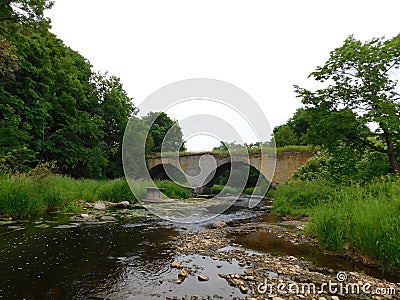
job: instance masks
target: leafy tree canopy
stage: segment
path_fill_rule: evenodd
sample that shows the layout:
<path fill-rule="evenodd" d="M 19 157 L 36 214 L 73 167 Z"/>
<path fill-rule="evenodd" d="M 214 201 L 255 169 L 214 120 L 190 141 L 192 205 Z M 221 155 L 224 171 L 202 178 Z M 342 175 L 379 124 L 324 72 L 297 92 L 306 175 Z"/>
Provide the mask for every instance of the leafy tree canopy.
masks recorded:
<path fill-rule="evenodd" d="M 313 110 L 314 118 L 310 128 L 308 138 L 326 146 L 331 149 L 336 145 L 347 145 L 351 147 L 365 147 L 371 150 L 386 154 L 389 160 L 392 170 L 397 173 L 400 171 L 398 161 L 400 150 L 400 97 L 396 75 L 400 66 L 400 34 L 391 39 L 377 38 L 364 42 L 357 40 L 352 36 L 346 39 L 342 46 L 332 51 L 328 60 L 322 67 L 318 67 L 310 76 L 316 80 L 325 84 L 325 87 L 314 91 L 295 86 L 296 91 L 304 104 Z M 374 128 L 373 132 L 368 128 Z"/>
<path fill-rule="evenodd" d="M 184 145 L 183 134 L 181 128 L 176 120 L 171 119 L 166 113 L 162 112 L 151 112 L 142 118 L 143 122 L 149 127 L 147 142 L 147 146 L 146 153 L 158 153 L 162 151 L 165 152 L 185 151 L 186 149 Z"/>
<path fill-rule="evenodd" d="M 44 0 L 0 0 L 0 22 L 16 22 L 28 25 L 34 26 L 46 24 L 47 25 L 49 24 L 49 20 L 44 17 L 44 13 L 46 9 L 50 9 L 53 5 L 54 1 Z"/>

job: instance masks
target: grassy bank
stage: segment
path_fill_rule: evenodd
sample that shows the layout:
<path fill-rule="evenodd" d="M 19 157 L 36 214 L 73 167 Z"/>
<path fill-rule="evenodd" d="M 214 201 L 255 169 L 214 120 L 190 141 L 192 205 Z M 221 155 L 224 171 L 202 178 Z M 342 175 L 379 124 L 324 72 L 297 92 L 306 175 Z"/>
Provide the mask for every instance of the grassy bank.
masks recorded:
<path fill-rule="evenodd" d="M 354 250 L 362 255 L 366 255 L 380 263 L 383 268 L 400 272 L 400 178 L 387 178 L 376 180 L 364 185 L 342 186 L 335 187 L 324 181 L 302 182 L 281 186 L 275 194 L 274 211 L 279 214 L 303 216 L 310 216 L 310 222 L 307 230 L 317 237 L 322 247 L 328 250 L 344 251 L 346 249 Z"/>
<path fill-rule="evenodd" d="M 116 179 L 116 180 L 101 181 L 82 179 L 74 179 L 64 176 L 49 174 L 45 176 L 39 176 L 26 174 L 14 175 L 8 173 L 4 173 L 0 175 L 0 214 L 5 214 L 14 217 L 26 217 L 32 215 L 38 215 L 47 211 L 66 208 L 73 208 L 75 201 L 82 201 L 90 202 L 101 201 L 108 201 L 113 202 L 128 201 L 132 203 L 138 201 L 132 193 L 128 184 L 125 178 Z M 171 182 L 156 182 L 157 186 L 166 188 L 165 193 L 169 198 L 186 198 L 190 197 L 190 190 L 182 187 Z M 146 187 L 150 186 L 150 183 L 146 181 L 132 181 L 138 198 L 144 198 L 146 194 Z"/>
<path fill-rule="evenodd" d="M 274 154 L 278 155 L 284 152 L 297 151 L 316 151 L 312 146 L 291 145 L 293 146 L 278 147 L 262 146 L 262 147 L 246 149 L 244 148 L 238 148 L 233 150 L 233 153 L 238 155 L 243 154 L 256 154 L 261 151 L 264 153 Z M 183 152 L 179 152 L 180 157 L 184 156 L 201 155 L 209 154 L 214 155 L 220 157 L 229 157 L 230 155 L 229 151 L 225 150 L 215 150 L 210 151 L 192 152 L 187 151 Z M 163 152 L 162 156 L 174 156 L 178 155 L 177 152 Z M 153 153 L 147 158 L 157 158 L 161 156 L 161 153 Z"/>

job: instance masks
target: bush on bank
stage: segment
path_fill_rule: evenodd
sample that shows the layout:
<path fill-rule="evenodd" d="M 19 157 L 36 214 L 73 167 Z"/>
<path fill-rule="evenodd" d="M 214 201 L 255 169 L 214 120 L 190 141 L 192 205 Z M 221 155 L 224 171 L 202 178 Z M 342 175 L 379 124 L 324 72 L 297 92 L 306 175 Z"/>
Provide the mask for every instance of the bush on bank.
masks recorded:
<path fill-rule="evenodd" d="M 50 174 L 41 175 L 35 174 L 21 174 L 13 175 L 3 171 L 0 175 L 0 214 L 4 214 L 16 218 L 21 218 L 33 215 L 38 215 L 48 211 L 65 208 L 72 205 L 77 201 L 95 202 L 96 201 L 108 201 L 113 202 L 128 201 L 132 203 L 136 202 L 137 198 L 141 199 L 146 197 L 146 187 L 150 186 L 149 182 L 137 180 L 130 183 L 135 187 L 135 196 L 131 191 L 129 186 L 125 178 L 121 178 L 107 181 L 100 181 L 88 179 L 75 179 L 65 176 Z M 190 190 L 180 186 L 171 182 L 156 182 L 157 186 L 166 188 L 165 195 L 171 198 L 186 198 L 190 197 Z"/>
<path fill-rule="evenodd" d="M 310 216 L 310 222 L 307 230 L 317 237 L 322 247 L 328 250 L 335 250 L 342 251 L 349 248 L 366 255 L 378 261 L 383 268 L 400 271 L 400 178 L 386 176 L 361 185 L 357 184 L 349 186 L 334 186 L 323 180 L 319 180 L 307 182 L 294 182 L 280 187 L 275 194 L 274 211 L 281 214 Z"/>

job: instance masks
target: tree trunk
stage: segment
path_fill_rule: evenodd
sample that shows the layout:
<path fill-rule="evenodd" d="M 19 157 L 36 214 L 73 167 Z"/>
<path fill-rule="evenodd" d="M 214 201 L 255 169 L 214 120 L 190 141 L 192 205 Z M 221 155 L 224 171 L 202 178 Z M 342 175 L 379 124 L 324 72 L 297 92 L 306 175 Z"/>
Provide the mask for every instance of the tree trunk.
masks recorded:
<path fill-rule="evenodd" d="M 400 169 L 399 164 L 397 160 L 397 156 L 394 154 L 388 154 L 391 166 L 395 174 L 396 172 L 396 174 L 400 173 Z"/>
<path fill-rule="evenodd" d="M 389 133 L 385 130 L 383 130 L 387 146 L 387 153 L 389 157 L 389 159 L 393 172 L 397 174 L 400 173 L 400 169 L 399 164 L 397 158 L 398 155 L 395 154 L 394 144 L 390 133 Z"/>

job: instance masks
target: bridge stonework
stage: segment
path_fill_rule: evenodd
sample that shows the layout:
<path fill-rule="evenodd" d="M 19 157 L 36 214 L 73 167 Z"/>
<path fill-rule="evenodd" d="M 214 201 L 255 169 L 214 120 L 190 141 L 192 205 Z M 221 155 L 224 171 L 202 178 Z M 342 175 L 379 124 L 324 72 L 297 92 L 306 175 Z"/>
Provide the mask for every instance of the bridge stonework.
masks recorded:
<path fill-rule="evenodd" d="M 232 163 L 245 164 L 251 165 L 259 171 L 268 180 L 272 183 L 284 183 L 293 175 L 296 170 L 302 166 L 311 158 L 315 156 L 316 152 L 314 151 L 282 151 L 276 157 L 275 173 L 271 171 L 274 167 L 274 157 L 265 153 L 261 156 L 260 153 L 245 155 L 236 154 L 231 157 L 224 157 L 211 153 L 207 154 L 213 156 L 217 165 L 217 169 L 226 169 L 226 166 Z M 205 154 L 187 154 L 179 157 L 180 158 L 166 156 L 147 159 L 147 166 L 150 172 L 155 169 L 158 172 L 156 168 L 158 168 L 164 165 L 170 165 L 179 168 L 179 167 L 187 174 L 193 176 L 197 175 L 200 171 L 199 163 L 201 157 Z M 222 173 L 217 171 L 215 177 Z M 156 179 L 157 178 L 157 174 L 152 173 Z M 211 184 L 214 180 L 210 180 Z"/>

